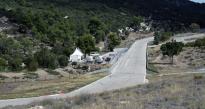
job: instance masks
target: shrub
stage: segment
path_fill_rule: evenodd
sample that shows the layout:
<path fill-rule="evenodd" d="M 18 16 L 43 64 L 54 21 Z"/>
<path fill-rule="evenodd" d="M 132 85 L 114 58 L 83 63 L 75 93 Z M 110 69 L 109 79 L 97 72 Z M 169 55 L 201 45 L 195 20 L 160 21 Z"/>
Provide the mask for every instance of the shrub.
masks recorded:
<path fill-rule="evenodd" d="M 203 75 L 194 75 L 194 80 L 198 80 L 203 79 Z"/>
<path fill-rule="evenodd" d="M 92 35 L 88 34 L 85 35 L 79 38 L 77 42 L 77 46 L 82 50 L 84 50 L 82 51 L 86 54 L 90 54 L 93 50 L 94 52 L 96 47 L 95 46 L 95 39 Z"/>
<path fill-rule="evenodd" d="M 46 70 L 49 74 L 54 75 L 60 75 L 60 73 L 56 71 L 50 70 Z"/>
<path fill-rule="evenodd" d="M 9 61 L 8 63 L 11 70 L 14 71 L 18 71 L 22 70 L 22 66 L 21 68 L 22 63 L 22 59 L 17 57 L 18 58 L 14 58 L 10 60 Z"/>
<path fill-rule="evenodd" d="M 161 42 L 163 42 L 169 40 L 172 35 L 172 33 L 170 32 L 155 32 L 154 37 L 154 44 L 156 44 L 156 45 L 160 43 Z"/>
<path fill-rule="evenodd" d="M 178 55 L 182 50 L 182 49 L 184 46 L 185 45 L 181 42 L 171 41 L 173 42 L 169 42 L 167 43 L 162 45 L 160 49 L 161 49 L 163 55 L 167 55 L 167 56 L 171 57 L 172 61 L 173 64 L 173 57 L 174 55 Z"/>
<path fill-rule="evenodd" d="M 120 44 L 121 40 L 120 39 L 117 35 L 118 34 L 114 33 L 111 32 L 108 36 L 108 48 L 110 51 L 114 51 L 113 50 L 116 46 Z"/>
<path fill-rule="evenodd" d="M 0 58 L 0 66 L 6 66 L 7 64 L 6 60 L 2 58 Z"/>
<path fill-rule="evenodd" d="M 5 69 L 7 65 L 7 61 L 5 59 L 1 58 L 0 59 L 0 71 L 6 70 Z"/>
<path fill-rule="evenodd" d="M 53 53 L 48 50 L 49 49 L 43 48 L 41 51 L 36 53 L 35 55 L 37 59 L 39 66 L 43 67 L 44 68 L 48 68 L 53 69 L 57 68 L 59 64 L 57 58 L 57 56 Z"/>
<path fill-rule="evenodd" d="M 187 43 L 186 46 L 189 47 L 204 47 L 205 45 L 205 38 L 200 38 L 202 39 L 197 39 L 196 41 Z"/>
<path fill-rule="evenodd" d="M 1 75 L 0 76 L 0 80 L 5 80 L 7 77 L 8 79 L 8 77 Z"/>
<path fill-rule="evenodd" d="M 60 66 L 63 67 L 67 66 L 68 64 L 68 60 L 67 56 L 63 55 L 62 55 L 58 57 L 58 61 Z"/>
<path fill-rule="evenodd" d="M 28 70 L 31 71 L 36 71 L 38 68 L 38 62 L 34 59 L 33 59 L 29 62 L 28 66 Z"/>
<path fill-rule="evenodd" d="M 35 79 L 39 78 L 39 75 L 35 73 L 25 73 L 24 76 L 24 78 L 31 79 Z"/>

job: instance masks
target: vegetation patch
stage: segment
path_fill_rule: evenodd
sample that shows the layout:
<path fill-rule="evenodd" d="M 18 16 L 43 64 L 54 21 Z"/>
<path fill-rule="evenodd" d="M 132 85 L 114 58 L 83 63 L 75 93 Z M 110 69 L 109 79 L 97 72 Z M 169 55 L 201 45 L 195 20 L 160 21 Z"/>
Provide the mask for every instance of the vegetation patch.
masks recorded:
<path fill-rule="evenodd" d="M 5 99 L 20 98 L 25 97 L 25 98 L 29 97 L 33 97 L 40 96 L 56 94 L 67 93 L 86 85 L 91 83 L 107 75 L 106 73 L 100 73 L 96 74 L 78 75 L 70 75 L 70 77 L 62 77 L 61 79 L 57 79 L 41 81 L 33 81 L 19 82 L 15 82 L 7 83 L 5 82 L 0 84 L 0 99 Z M 36 78 L 37 75 L 35 74 L 29 73 L 26 75 L 28 79 L 32 78 Z"/>
<path fill-rule="evenodd" d="M 0 80 L 4 80 L 8 78 L 9 77 L 4 76 L 0 74 Z"/>
<path fill-rule="evenodd" d="M 196 74 L 195 76 L 194 74 L 194 80 L 200 80 L 204 78 L 204 75 L 200 74 Z"/>
<path fill-rule="evenodd" d="M 50 69 L 46 70 L 49 74 L 54 75 L 62 75 L 58 72 L 53 70 L 48 70 Z"/>
<path fill-rule="evenodd" d="M 23 78 L 28 79 L 38 79 L 39 77 L 39 75 L 35 73 L 25 73 Z"/>
<path fill-rule="evenodd" d="M 154 64 L 148 64 L 147 69 L 147 73 L 150 74 L 156 74 L 160 72 L 158 71 L 157 67 L 154 66 Z"/>

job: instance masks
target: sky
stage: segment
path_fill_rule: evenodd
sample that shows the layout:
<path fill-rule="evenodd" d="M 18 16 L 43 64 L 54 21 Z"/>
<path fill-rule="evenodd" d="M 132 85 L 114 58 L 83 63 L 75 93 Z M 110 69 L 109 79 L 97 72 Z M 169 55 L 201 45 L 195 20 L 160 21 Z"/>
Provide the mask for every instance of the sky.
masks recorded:
<path fill-rule="evenodd" d="M 193 1 L 201 3 L 205 3 L 205 0 L 190 0 Z"/>

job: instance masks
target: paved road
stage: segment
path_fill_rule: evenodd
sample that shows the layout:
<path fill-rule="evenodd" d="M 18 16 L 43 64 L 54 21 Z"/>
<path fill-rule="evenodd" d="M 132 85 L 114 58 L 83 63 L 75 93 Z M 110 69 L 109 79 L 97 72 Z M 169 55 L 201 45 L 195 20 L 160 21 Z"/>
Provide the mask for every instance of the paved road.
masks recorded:
<path fill-rule="evenodd" d="M 198 34 L 188 35 L 188 36 L 185 34 L 180 35 L 180 34 L 174 37 L 173 38 L 178 42 L 185 42 L 183 43 L 191 42 L 197 39 L 205 37 L 205 33 L 202 33 Z"/>
<path fill-rule="evenodd" d="M 127 52 L 119 60 L 111 69 L 111 74 L 95 82 L 88 85 L 77 90 L 67 94 L 55 95 L 36 97 L 28 98 L 24 98 L 5 100 L 0 100 L 0 108 L 3 107 L 10 105 L 16 106 L 17 105 L 24 105 L 37 101 L 39 101 L 47 99 L 58 99 L 63 98 L 76 96 L 86 94 L 101 93 L 101 92 L 124 88 L 134 86 L 138 84 L 142 84 L 146 82 L 146 47 L 148 42 L 153 40 L 153 38 L 147 38 L 145 39 L 139 40 L 135 42 Z"/>
<path fill-rule="evenodd" d="M 142 84 L 147 82 L 146 79 L 146 47 L 148 42 L 153 40 L 153 37 L 149 38 L 147 38 L 140 40 L 136 41 L 127 52 L 124 56 L 121 57 L 118 61 L 111 69 L 111 74 L 108 76 L 86 86 L 67 94 L 45 96 L 28 98 L 24 98 L 5 100 L 0 100 L 0 108 L 3 107 L 10 105 L 16 106 L 17 105 L 25 105 L 31 103 L 35 101 L 40 101 L 48 99 L 58 99 L 63 98 L 76 96 L 86 94 L 101 93 L 101 92 L 124 88 L 134 86 L 138 84 Z M 175 37 L 174 39 L 178 41 L 181 41 L 186 42 L 190 39 L 200 38 L 204 36 L 204 34 L 199 34 L 197 35 L 185 37 Z"/>

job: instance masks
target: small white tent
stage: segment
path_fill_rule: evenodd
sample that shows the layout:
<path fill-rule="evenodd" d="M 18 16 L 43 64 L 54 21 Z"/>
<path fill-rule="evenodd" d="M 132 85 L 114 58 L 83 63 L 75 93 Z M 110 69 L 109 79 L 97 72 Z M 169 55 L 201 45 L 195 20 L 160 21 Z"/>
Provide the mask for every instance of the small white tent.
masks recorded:
<path fill-rule="evenodd" d="M 76 49 L 72 55 L 70 55 L 70 61 L 73 62 L 81 62 L 84 55 L 79 48 L 76 48 Z"/>

